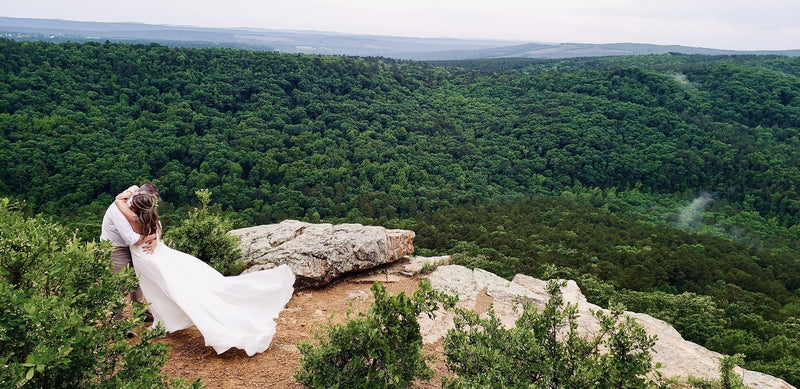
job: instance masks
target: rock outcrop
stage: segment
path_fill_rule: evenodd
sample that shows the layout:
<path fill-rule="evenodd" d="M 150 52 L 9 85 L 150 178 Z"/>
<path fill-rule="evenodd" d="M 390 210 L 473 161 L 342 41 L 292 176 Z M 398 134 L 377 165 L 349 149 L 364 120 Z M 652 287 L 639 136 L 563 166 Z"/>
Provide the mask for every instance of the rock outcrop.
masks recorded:
<path fill-rule="evenodd" d="M 283 264 L 290 266 L 301 284 L 312 286 L 323 285 L 346 273 L 368 269 L 380 265 L 393 262 L 413 252 L 413 244 L 414 232 L 409 230 L 388 229 L 381 227 L 356 224 L 314 224 L 291 220 L 287 220 L 277 224 L 256 226 L 230 231 L 231 234 L 239 237 L 244 259 L 253 270 Z"/>
<path fill-rule="evenodd" d="M 415 277 L 419 274 L 434 270 L 427 275 L 434 289 L 459 297 L 459 306 L 484 314 L 491 304 L 498 318 L 507 327 L 513 326 L 518 318 L 517 301 L 524 299 L 533 302 L 541 309 L 550 297 L 546 291 L 548 282 L 523 275 L 517 275 L 510 281 L 480 269 L 471 270 L 462 266 L 452 265 L 450 257 L 407 257 L 413 250 L 414 231 L 394 230 L 357 224 L 312 224 L 288 219 L 281 223 L 234 230 L 229 233 L 240 238 L 240 246 L 250 271 L 286 264 L 291 267 L 300 283 L 311 286 L 321 286 L 348 273 L 365 270 L 406 258 L 405 264 L 393 266 L 395 274 L 385 270 L 362 273 L 350 282 L 398 282 L 401 276 Z M 660 363 L 661 376 L 685 381 L 690 376 L 715 380 L 719 379 L 719 354 L 694 343 L 684 340 L 678 332 L 667 323 L 645 314 L 626 312 L 644 327 L 648 334 L 658 336 L 653 349 L 653 364 Z M 567 281 L 562 293 L 565 302 L 576 305 L 578 330 L 583 335 L 590 336 L 598 332 L 601 326 L 591 311 L 604 311 L 600 307 L 589 303 L 574 281 Z M 430 344 L 441 340 L 453 326 L 453 312 L 439 312 L 433 320 L 424 315 L 418 317 L 424 342 Z M 793 386 L 778 378 L 757 372 L 736 368 L 745 384 L 753 388 L 793 389 Z M 366 293 L 360 292 L 350 297 L 356 299 L 366 299 Z"/>
<path fill-rule="evenodd" d="M 479 313 L 484 313 L 491 302 L 498 317 L 506 327 L 513 326 L 518 316 L 514 309 L 515 302 L 522 298 L 532 301 L 541 309 L 549 299 L 546 289 L 547 282 L 523 275 L 516 275 L 511 282 L 481 269 L 471 270 L 462 266 L 452 265 L 439 267 L 428 276 L 434 289 L 459 296 L 459 307 L 472 309 Z M 645 329 L 649 335 L 656 335 L 657 339 L 653 351 L 653 363 L 662 363 L 659 370 L 664 377 L 677 377 L 684 380 L 689 376 L 719 380 L 719 359 L 721 355 L 694 343 L 684 340 L 678 332 L 667 323 L 645 314 L 625 312 L 637 320 Z M 600 329 L 600 325 L 590 311 L 599 311 L 604 309 L 588 302 L 574 281 L 568 281 L 562 292 L 564 301 L 577 306 L 579 316 L 577 317 L 578 329 L 584 335 L 592 335 Z M 443 338 L 452 326 L 452 313 L 445 314 L 441 312 L 432 320 L 424 315 L 419 317 L 424 343 L 433 343 Z M 790 389 L 794 387 L 781 379 L 757 372 L 737 368 L 737 372 L 742 375 L 744 382 L 748 387 L 757 388 Z"/>

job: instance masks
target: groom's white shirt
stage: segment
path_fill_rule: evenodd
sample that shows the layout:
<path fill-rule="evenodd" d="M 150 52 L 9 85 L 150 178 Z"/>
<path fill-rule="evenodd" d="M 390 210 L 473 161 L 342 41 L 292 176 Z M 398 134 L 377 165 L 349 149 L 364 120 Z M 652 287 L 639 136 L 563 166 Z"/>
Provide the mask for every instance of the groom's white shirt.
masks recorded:
<path fill-rule="evenodd" d="M 103 241 L 107 240 L 111 242 L 112 246 L 117 247 L 128 247 L 133 245 L 139 241 L 141 235 L 134 231 L 130 223 L 116 205 L 113 202 L 109 207 L 104 215 L 102 223 L 100 240 Z"/>

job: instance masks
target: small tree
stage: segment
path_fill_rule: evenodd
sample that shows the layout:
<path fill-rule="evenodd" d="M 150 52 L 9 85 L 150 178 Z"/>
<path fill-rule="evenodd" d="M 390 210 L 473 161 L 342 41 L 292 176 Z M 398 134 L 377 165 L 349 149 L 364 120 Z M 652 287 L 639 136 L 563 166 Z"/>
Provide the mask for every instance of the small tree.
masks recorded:
<path fill-rule="evenodd" d="M 433 372 L 426 364 L 417 316 L 425 311 L 431 317 L 439 302 L 451 309 L 455 303 L 455 298 L 433 290 L 428 280 L 422 280 L 412 299 L 402 294 L 392 296 L 387 294 L 383 285 L 377 282 L 371 288 L 375 298 L 367 314 L 328 328 L 325 334 L 317 333 L 312 341 L 302 341 L 298 345 L 303 356 L 295 377 L 299 382 L 314 388 L 407 388 L 417 378 L 428 379 Z"/>
<path fill-rule="evenodd" d="M 238 238 L 228 234 L 232 227 L 232 223 L 216 213 L 209 211 L 208 206 L 210 202 L 211 192 L 205 188 L 195 192 L 201 204 L 200 208 L 192 209 L 179 225 L 164 232 L 165 242 L 175 249 L 188 253 L 209 264 L 225 276 L 239 274 L 244 269 L 241 260 L 241 252 Z"/>
<path fill-rule="evenodd" d="M 133 288 L 136 281 L 131 271 L 114 274 L 109 261 L 111 248 L 109 244 L 83 243 L 69 230 L 39 218 L 25 218 L 21 213 L 9 209 L 9 199 L 0 199 L 0 314 L 0 386 L 12 388 L 97 388 L 187 387 L 184 381 L 174 381 L 162 374 L 161 369 L 166 361 L 167 350 L 165 345 L 149 341 L 164 331 L 141 331 L 137 341 L 130 341 L 126 336 L 142 325 L 140 317 L 144 310 L 142 305 L 137 306 L 132 320 L 114 321 L 112 313 L 120 310 L 125 303 L 124 292 Z"/>
<path fill-rule="evenodd" d="M 649 337 L 641 326 L 631 318 L 623 319 L 621 309 L 614 309 L 610 315 L 596 313 L 602 329 L 595 337 L 584 338 L 578 335 L 576 320 L 577 309 L 574 305 L 564 304 L 561 293 L 562 284 L 552 281 L 547 285 L 551 299 L 540 313 L 531 302 L 524 302 L 522 313 L 515 326 L 505 329 L 491 308 L 486 319 L 471 311 L 457 310 L 454 329 L 450 330 L 443 344 L 448 366 L 458 377 L 445 380 L 444 387 L 451 388 L 640 388 L 656 385 L 645 376 L 651 369 L 651 357 L 649 353 L 656 337 Z"/>

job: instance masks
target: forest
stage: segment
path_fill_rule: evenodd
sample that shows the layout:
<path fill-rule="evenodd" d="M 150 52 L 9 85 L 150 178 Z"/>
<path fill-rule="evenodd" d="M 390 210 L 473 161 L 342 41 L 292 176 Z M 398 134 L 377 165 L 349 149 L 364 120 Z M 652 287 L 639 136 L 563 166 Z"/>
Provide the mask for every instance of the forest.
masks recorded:
<path fill-rule="evenodd" d="M 773 56 L 701 56 L 676 54 L 559 60 L 502 59 L 473 61 L 420 62 L 375 58 L 304 55 L 224 49 L 170 48 L 156 44 L 0 42 L 0 196 L 13 199 L 26 214 L 42 216 L 76 231 L 76 235 L 88 241 L 98 238 L 101 217 L 114 195 L 131 184 L 152 181 L 160 187 L 165 228 L 177 227 L 196 202 L 195 190 L 209 189 L 214 207 L 236 226 L 272 223 L 291 218 L 314 222 L 355 222 L 413 229 L 418 253 L 451 254 L 456 262 L 512 277 L 515 273 L 576 279 L 591 301 L 605 306 L 614 301 L 670 322 L 688 339 L 725 354 L 744 353 L 746 367 L 800 383 L 800 58 Z"/>

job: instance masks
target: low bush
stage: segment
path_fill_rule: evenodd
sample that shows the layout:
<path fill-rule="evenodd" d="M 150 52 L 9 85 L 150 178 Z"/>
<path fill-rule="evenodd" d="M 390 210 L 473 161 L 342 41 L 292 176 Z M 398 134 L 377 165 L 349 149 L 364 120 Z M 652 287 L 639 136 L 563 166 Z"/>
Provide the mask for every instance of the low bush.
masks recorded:
<path fill-rule="evenodd" d="M 200 381 L 189 384 L 182 380 L 171 380 L 160 371 L 166 361 L 167 349 L 165 345 L 150 341 L 164 331 L 140 331 L 137 339 L 131 341 L 127 336 L 140 326 L 144 306 L 135 306 L 133 318 L 115 322 L 112 313 L 123 309 L 125 292 L 133 288 L 137 280 L 130 270 L 114 275 L 109 261 L 111 248 L 108 244 L 85 243 L 76 238 L 74 232 L 40 218 L 27 218 L 9 204 L 9 200 L 0 198 L 0 315 L 0 386 L 6 388 L 136 388 L 201 387 Z"/>
<path fill-rule="evenodd" d="M 181 224 L 165 231 L 164 236 L 165 242 L 175 249 L 190 254 L 207 263 L 225 276 L 236 275 L 244 270 L 239 247 L 239 239 L 226 233 L 232 229 L 232 223 L 220 215 L 209 210 L 211 192 L 204 188 L 195 192 L 202 205 L 190 211 L 186 217 L 182 219 Z"/>
<path fill-rule="evenodd" d="M 375 299 L 368 312 L 346 322 L 328 327 L 326 332 L 316 334 L 314 340 L 300 342 L 298 346 L 303 355 L 295 377 L 299 382 L 314 388 L 405 388 L 410 386 L 415 379 L 429 379 L 433 371 L 425 363 L 422 339 L 417 318 L 422 312 L 432 315 L 440 302 L 449 309 L 455 305 L 455 298 L 433 290 L 429 281 L 423 280 L 411 299 L 402 293 L 398 295 L 388 295 L 383 285 L 377 282 L 371 288 Z"/>
<path fill-rule="evenodd" d="M 595 313 L 602 327 L 596 336 L 582 337 L 577 333 L 576 306 L 564 303 L 561 294 L 562 283 L 552 281 L 547 285 L 551 299 L 540 313 L 530 301 L 522 304 L 523 312 L 513 328 L 506 329 L 490 308 L 486 319 L 471 311 L 456 309 L 455 327 L 449 331 L 443 344 L 448 366 L 457 376 L 445 380 L 444 388 L 635 388 L 656 387 L 662 384 L 646 377 L 651 370 L 651 351 L 656 337 L 648 337 L 642 326 L 629 317 L 624 317 L 620 308 L 613 309 L 611 314 Z"/>

